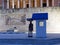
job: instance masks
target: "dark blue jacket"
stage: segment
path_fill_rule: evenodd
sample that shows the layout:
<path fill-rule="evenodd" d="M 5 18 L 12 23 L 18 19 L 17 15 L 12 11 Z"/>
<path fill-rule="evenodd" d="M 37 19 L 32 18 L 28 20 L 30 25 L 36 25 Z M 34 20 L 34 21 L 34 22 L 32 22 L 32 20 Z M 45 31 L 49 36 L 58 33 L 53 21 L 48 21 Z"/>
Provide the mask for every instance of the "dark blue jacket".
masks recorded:
<path fill-rule="evenodd" d="M 31 22 L 29 25 L 29 31 L 33 31 L 33 24 Z"/>

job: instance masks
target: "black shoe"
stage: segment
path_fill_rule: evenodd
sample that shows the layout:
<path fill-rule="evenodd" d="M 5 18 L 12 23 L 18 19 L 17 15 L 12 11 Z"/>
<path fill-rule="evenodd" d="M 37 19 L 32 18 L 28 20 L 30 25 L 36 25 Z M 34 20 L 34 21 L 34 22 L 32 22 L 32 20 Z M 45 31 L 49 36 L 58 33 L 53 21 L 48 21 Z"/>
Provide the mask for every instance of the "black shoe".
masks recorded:
<path fill-rule="evenodd" d="M 30 37 L 34 37 L 32 36 L 27 36 Z"/>

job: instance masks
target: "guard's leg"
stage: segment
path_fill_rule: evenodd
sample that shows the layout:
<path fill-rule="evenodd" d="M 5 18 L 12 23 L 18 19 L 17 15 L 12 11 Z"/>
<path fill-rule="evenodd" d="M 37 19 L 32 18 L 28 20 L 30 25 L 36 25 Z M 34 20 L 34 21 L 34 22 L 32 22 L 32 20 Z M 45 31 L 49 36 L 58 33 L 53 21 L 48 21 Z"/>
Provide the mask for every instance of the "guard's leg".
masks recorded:
<path fill-rule="evenodd" d="M 29 31 L 28 33 L 28 37 L 33 37 L 33 35 L 32 31 Z"/>

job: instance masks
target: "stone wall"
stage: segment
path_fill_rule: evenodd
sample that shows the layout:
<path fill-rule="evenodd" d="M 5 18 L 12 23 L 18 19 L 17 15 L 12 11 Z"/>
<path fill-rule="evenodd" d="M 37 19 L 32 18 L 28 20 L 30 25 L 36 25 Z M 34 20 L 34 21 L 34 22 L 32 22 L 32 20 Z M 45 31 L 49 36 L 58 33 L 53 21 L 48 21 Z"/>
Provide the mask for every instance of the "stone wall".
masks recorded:
<path fill-rule="evenodd" d="M 60 8 L 58 7 L 49 7 L 47 8 L 33 8 L 25 9 L 21 9 L 18 11 L 13 12 L 9 13 L 5 13 L 1 14 L 0 21 L 0 31 L 5 31 L 3 30 L 7 31 L 6 30 L 15 26 L 17 27 L 20 32 L 27 32 L 28 30 L 28 26 L 29 22 L 27 21 L 26 20 L 26 25 L 5 25 L 5 21 L 6 21 L 4 17 L 6 15 L 12 16 L 13 17 L 15 15 L 19 15 L 17 14 L 22 15 L 23 14 L 24 15 L 25 13 L 26 17 L 27 18 L 31 18 L 33 13 L 48 13 L 47 28 L 47 33 L 60 33 Z M 37 22 L 33 21 L 34 27 L 34 33 L 36 30 L 35 26 L 36 28 L 35 23 Z"/>

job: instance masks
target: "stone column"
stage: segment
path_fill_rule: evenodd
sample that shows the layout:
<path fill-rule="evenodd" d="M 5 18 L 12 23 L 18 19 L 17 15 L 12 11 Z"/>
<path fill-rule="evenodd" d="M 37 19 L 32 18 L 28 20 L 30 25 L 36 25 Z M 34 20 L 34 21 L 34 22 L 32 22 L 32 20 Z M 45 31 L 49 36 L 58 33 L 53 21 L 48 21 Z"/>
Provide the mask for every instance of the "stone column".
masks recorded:
<path fill-rule="evenodd" d="M 18 8 L 20 8 L 20 0 L 18 0 Z"/>
<path fill-rule="evenodd" d="M 54 0 L 52 0 L 52 5 L 54 8 Z"/>
<path fill-rule="evenodd" d="M 43 0 L 41 0 L 40 3 L 41 3 L 41 7 L 43 7 Z"/>
<path fill-rule="evenodd" d="M 47 0 L 47 7 L 49 7 L 49 0 Z"/>
<path fill-rule="evenodd" d="M 9 0 L 7 0 L 7 9 L 9 9 Z"/>
<path fill-rule="evenodd" d="M 29 0 L 29 9 L 31 6 L 31 0 Z"/>
<path fill-rule="evenodd" d="M 4 0 L 2 0 L 2 9 L 4 9 Z"/>
<path fill-rule="evenodd" d="M 12 7 L 14 10 L 14 0 L 12 0 Z"/>
<path fill-rule="evenodd" d="M 35 7 L 37 7 L 37 0 L 35 0 Z"/>
<path fill-rule="evenodd" d="M 23 0 L 23 8 L 26 8 L 26 5 L 25 0 Z"/>

